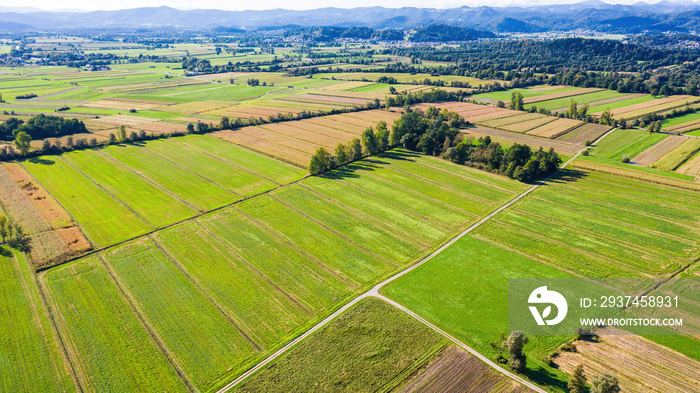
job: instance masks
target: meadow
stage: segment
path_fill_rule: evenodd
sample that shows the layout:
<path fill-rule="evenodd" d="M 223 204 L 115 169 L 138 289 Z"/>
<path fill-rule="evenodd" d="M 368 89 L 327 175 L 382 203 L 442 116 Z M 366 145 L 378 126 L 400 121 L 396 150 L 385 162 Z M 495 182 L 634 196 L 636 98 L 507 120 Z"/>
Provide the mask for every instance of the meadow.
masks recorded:
<path fill-rule="evenodd" d="M 329 324 L 237 387 L 235 392 L 278 392 L 299 391 L 334 392 L 389 391 L 428 361 L 447 345 L 447 340 L 401 311 L 380 300 L 371 298 L 362 301 L 338 317 Z"/>
<path fill-rule="evenodd" d="M 3 338 L 0 342 L 4 365 L 0 370 L 0 391 L 17 391 L 69 392 L 76 390 L 71 379 L 68 369 L 55 337 L 47 314 L 42 304 L 30 264 L 25 255 L 4 245 L 0 249 L 0 296 L 2 303 L 0 318 L 0 328 Z"/>

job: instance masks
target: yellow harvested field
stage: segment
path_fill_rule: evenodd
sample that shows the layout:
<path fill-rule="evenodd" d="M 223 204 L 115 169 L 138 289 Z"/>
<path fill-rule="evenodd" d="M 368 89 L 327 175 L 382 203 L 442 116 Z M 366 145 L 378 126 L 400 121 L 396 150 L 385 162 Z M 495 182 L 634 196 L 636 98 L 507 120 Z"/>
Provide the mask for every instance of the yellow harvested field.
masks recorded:
<path fill-rule="evenodd" d="M 698 177 L 700 177 L 700 152 L 698 152 L 685 163 L 677 169 L 677 172 Z"/>
<path fill-rule="evenodd" d="M 600 338 L 601 342 L 591 341 L 576 341 L 577 352 L 563 352 L 553 360 L 564 372 L 571 373 L 577 365 L 582 364 L 589 379 L 595 375 L 603 373 L 611 373 L 618 378 L 621 390 L 625 392 L 657 392 L 661 393 L 670 392 L 700 392 L 700 362 L 639 336 L 628 335 L 605 335 Z"/>
<path fill-rule="evenodd" d="M 511 132 L 494 129 L 477 127 L 468 129 L 463 131 L 464 137 L 471 137 L 475 139 L 488 136 L 495 142 L 505 146 L 509 146 L 514 143 L 525 144 L 529 145 L 532 149 L 536 150 L 541 147 L 546 150 L 553 148 L 557 153 L 570 156 L 576 154 L 581 148 L 580 146 L 556 140 L 542 138 L 525 134 Z"/>
<path fill-rule="evenodd" d="M 647 149 L 632 159 L 635 164 L 645 166 L 649 166 L 673 150 L 688 139 L 688 137 L 678 136 L 669 136 L 653 146 Z"/>
<path fill-rule="evenodd" d="M 547 116 L 534 113 L 529 113 L 515 112 L 512 116 L 508 116 L 486 121 L 480 122 L 479 124 L 484 126 L 496 128 L 502 128 L 507 125 L 520 123 L 542 118 Z M 554 118 L 550 119 L 554 121 Z"/>
<path fill-rule="evenodd" d="M 683 133 L 700 129 L 700 120 L 692 121 L 675 125 L 667 128 L 663 128 L 663 131 L 674 132 L 679 133 Z"/>
<path fill-rule="evenodd" d="M 601 136 L 611 128 L 610 126 L 602 125 L 591 123 L 585 123 L 578 127 L 577 127 L 570 131 L 555 138 L 560 141 L 573 143 L 583 145 L 587 141 L 593 142 Z"/>
<path fill-rule="evenodd" d="M 97 119 L 91 119 L 86 122 L 86 126 L 91 125 L 98 125 L 98 127 L 110 128 L 114 127 L 118 127 L 122 125 L 127 126 L 133 126 L 148 123 L 159 121 L 157 119 L 153 119 L 149 118 L 133 116 L 123 115 L 114 115 L 112 116 L 108 116 Z"/>
<path fill-rule="evenodd" d="M 514 132 L 523 133 L 552 122 L 556 120 L 556 117 L 548 116 L 542 116 L 528 121 L 524 121 L 500 127 L 505 130 Z"/>
<path fill-rule="evenodd" d="M 586 170 L 591 170 L 616 175 L 624 176 L 653 183 L 667 185 L 691 190 L 700 191 L 700 182 L 694 182 L 646 172 L 639 171 L 634 169 L 611 165 L 603 163 L 577 159 L 572 164 L 573 167 L 577 167 Z"/>
<path fill-rule="evenodd" d="M 531 135 L 547 138 L 554 138 L 565 133 L 582 124 L 581 121 L 571 119 L 559 118 L 554 121 L 526 132 L 526 134 Z"/>

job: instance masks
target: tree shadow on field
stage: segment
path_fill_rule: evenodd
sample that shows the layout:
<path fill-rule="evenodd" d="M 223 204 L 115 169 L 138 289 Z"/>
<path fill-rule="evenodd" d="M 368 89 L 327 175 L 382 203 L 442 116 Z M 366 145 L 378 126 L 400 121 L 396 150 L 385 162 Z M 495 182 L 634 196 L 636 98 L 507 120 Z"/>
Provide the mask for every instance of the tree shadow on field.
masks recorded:
<path fill-rule="evenodd" d="M 559 172 L 556 176 L 553 177 L 547 182 L 553 184 L 559 184 L 575 182 L 581 180 L 588 176 L 586 172 L 574 169 L 565 168 Z"/>
<path fill-rule="evenodd" d="M 559 390 L 564 391 L 568 391 L 568 386 L 567 382 L 562 380 L 558 379 L 556 374 L 549 371 L 542 366 L 538 366 L 533 369 L 527 368 L 524 374 L 527 376 L 530 381 L 536 384 L 541 386 L 554 387 Z"/>
<path fill-rule="evenodd" d="M 31 158 L 27 160 L 28 162 L 36 164 L 45 165 L 55 165 L 56 163 L 54 160 L 48 159 L 41 157 L 37 157 L 35 158 Z"/>
<path fill-rule="evenodd" d="M 415 158 L 419 158 L 422 154 L 417 153 L 406 150 L 400 149 L 394 149 L 389 151 L 382 153 L 380 157 L 387 158 L 394 160 L 399 160 L 415 162 Z"/>
<path fill-rule="evenodd" d="M 12 255 L 11 251 L 5 245 L 1 245 L 3 246 L 0 246 L 0 256 L 7 257 L 11 257 Z"/>

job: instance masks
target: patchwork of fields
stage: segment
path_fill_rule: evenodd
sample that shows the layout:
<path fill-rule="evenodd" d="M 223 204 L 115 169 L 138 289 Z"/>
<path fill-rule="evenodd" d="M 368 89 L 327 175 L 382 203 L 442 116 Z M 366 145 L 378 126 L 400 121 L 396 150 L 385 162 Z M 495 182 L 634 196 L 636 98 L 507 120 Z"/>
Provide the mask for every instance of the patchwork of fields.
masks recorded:
<path fill-rule="evenodd" d="M 183 220 L 209 210 L 221 207 L 303 177 L 306 171 L 208 136 L 191 135 L 174 140 L 160 140 L 134 145 L 116 145 L 98 149 L 91 149 L 24 161 L 21 165 L 36 182 L 53 196 L 82 229 L 95 247 L 108 246 Z"/>
<path fill-rule="evenodd" d="M 140 385 L 183 391 L 188 386 L 209 391 L 239 374 L 254 362 L 304 330 L 357 293 L 428 252 L 496 206 L 525 189 L 525 185 L 498 176 L 455 165 L 436 158 L 396 150 L 354 164 L 321 177 L 312 177 L 187 221 L 40 273 L 40 282 L 45 289 L 62 336 L 70 349 L 69 357 L 76 366 L 81 386 L 122 390 Z M 129 180 L 121 184 L 104 177 L 104 189 L 141 185 L 135 177 L 122 175 Z M 206 136 L 179 139 L 183 145 L 216 139 Z M 136 217 L 138 204 L 125 202 Z M 115 223 L 102 223 L 104 234 Z M 147 145 L 133 149 L 152 149 Z"/>

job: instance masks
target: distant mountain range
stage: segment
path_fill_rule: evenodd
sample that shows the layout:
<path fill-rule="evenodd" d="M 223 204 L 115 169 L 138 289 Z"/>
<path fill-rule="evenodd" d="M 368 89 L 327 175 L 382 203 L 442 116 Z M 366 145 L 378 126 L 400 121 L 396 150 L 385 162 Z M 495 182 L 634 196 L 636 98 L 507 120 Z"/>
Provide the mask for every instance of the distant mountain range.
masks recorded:
<path fill-rule="evenodd" d="M 431 24 L 443 24 L 502 33 L 561 31 L 583 29 L 614 33 L 669 32 L 694 33 L 700 29 L 700 5 L 692 3 L 682 4 L 663 1 L 655 4 L 639 3 L 631 5 L 609 4 L 596 0 L 566 5 L 549 5 L 526 7 L 462 7 L 453 9 L 364 7 L 348 9 L 328 8 L 300 11 L 280 9 L 257 11 L 183 10 L 167 7 L 138 8 L 114 11 L 68 12 L 29 10 L 24 12 L 8 11 L 0 6 L 0 30 L 62 30 L 76 28 L 167 28 L 210 29 L 221 27 L 250 30 L 282 26 L 322 26 L 388 28 L 410 29 Z"/>

